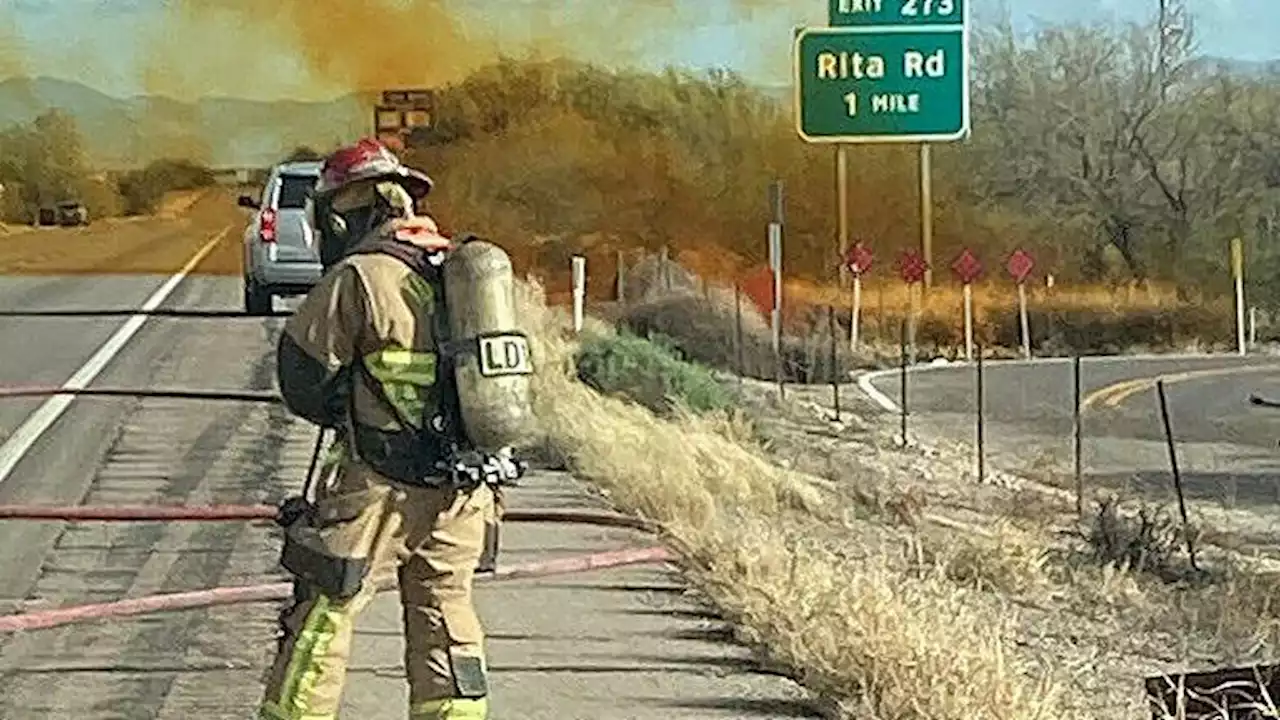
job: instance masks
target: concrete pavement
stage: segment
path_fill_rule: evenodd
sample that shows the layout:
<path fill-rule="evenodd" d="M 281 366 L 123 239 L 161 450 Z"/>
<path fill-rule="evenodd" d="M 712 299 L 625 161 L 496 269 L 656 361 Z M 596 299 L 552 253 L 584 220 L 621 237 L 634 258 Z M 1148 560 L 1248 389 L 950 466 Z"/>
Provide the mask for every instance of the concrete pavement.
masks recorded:
<path fill-rule="evenodd" d="M 743 650 L 723 641 L 725 629 L 681 593 L 679 578 L 663 568 L 635 568 L 485 586 L 478 592 L 491 635 L 496 720 L 523 718 L 814 718 L 793 682 L 754 670 Z M 165 400 L 84 399 L 77 401 L 0 485 L 0 502 L 77 503 L 143 503 L 274 502 L 301 484 L 315 431 L 274 407 Z M 139 720 L 199 717 L 212 720 L 250 717 L 273 638 L 275 605 L 260 604 L 75 625 L 0 638 L 0 719 Z M 30 609 L 216 586 L 276 581 L 279 540 L 270 525 L 243 523 L 44 523 L 0 521 L 0 589 L 8 603 Z M 272 346 L 280 320 L 191 321 L 152 318 L 97 380 L 104 385 L 271 388 Z M 0 361 L 4 381 L 60 383 L 121 321 L 50 319 L 0 325 L 7 349 Z M 347 714 L 370 719 L 405 717 L 395 595 L 381 597 L 361 620 Z M 125 306 L 147 296 L 163 278 L 5 280 L 5 302 L 71 306 Z M 561 526 L 510 526 L 505 535 L 505 562 L 585 552 L 649 541 L 626 532 Z M 193 277 L 182 283 L 167 305 L 236 308 L 241 295 L 235 278 Z M 573 505 L 594 502 L 571 479 L 541 473 L 513 495 L 515 506 Z M 7 429 L 21 421 L 24 408 L 0 401 Z"/>

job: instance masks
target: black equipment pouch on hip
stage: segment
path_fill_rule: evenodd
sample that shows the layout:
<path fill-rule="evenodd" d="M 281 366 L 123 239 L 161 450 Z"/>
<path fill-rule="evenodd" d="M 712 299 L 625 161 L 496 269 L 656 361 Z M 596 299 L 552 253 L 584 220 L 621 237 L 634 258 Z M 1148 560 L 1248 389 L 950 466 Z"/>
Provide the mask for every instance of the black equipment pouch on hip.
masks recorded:
<path fill-rule="evenodd" d="M 347 553 L 335 551 L 331 537 L 342 530 L 337 525 L 346 522 L 357 522 L 358 513 L 349 518 L 339 517 L 323 517 L 316 504 L 308 502 L 301 498 L 292 498 L 281 510 L 276 522 L 284 529 L 284 540 L 280 562 L 285 569 L 297 578 L 331 599 L 345 602 L 359 593 L 371 568 L 371 561 L 364 552 Z"/>
<path fill-rule="evenodd" d="M 310 528 L 300 524 L 285 529 L 285 538 L 280 563 L 290 573 L 314 587 L 327 597 L 337 600 L 347 600 L 357 595 L 362 588 L 364 579 L 368 572 L 369 564 L 367 558 L 350 558 L 334 556 L 326 552 L 323 547 L 311 542 L 307 532 Z"/>

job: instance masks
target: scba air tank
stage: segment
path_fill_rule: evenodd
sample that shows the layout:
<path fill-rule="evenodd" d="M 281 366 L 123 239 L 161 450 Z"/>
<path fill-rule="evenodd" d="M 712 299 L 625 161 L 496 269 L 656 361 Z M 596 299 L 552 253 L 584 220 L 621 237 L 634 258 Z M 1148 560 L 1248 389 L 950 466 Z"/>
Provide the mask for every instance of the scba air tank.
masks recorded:
<path fill-rule="evenodd" d="M 533 440 L 534 424 L 530 383 L 533 370 L 528 336 L 521 330 L 517 318 L 514 271 L 508 254 L 500 247 L 484 240 L 472 238 L 464 241 L 450 253 L 442 266 L 446 306 L 449 319 L 450 345 L 455 348 L 455 378 L 464 432 L 478 451 L 491 454 L 508 447 L 517 448 Z"/>

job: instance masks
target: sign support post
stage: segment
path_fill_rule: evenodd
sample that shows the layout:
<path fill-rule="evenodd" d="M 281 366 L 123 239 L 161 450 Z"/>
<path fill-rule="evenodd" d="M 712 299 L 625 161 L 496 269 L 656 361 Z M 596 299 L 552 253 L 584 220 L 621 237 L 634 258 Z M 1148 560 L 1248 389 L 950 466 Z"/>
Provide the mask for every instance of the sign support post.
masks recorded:
<path fill-rule="evenodd" d="M 981 275 L 983 268 L 981 263 L 971 250 L 965 248 L 952 264 L 952 269 L 962 284 L 963 290 L 963 311 L 966 360 L 972 363 L 974 355 L 973 310 L 973 302 L 972 283 Z"/>
<path fill-rule="evenodd" d="M 1247 348 L 1245 314 L 1245 306 L 1243 262 L 1243 242 L 1239 236 L 1231 239 L 1231 264 L 1234 284 L 1235 300 L 1236 329 L 1238 350 L 1239 355 L 1243 356 L 1247 355 Z"/>
<path fill-rule="evenodd" d="M 772 342 L 775 353 L 780 350 L 781 332 L 781 301 L 780 292 L 782 269 L 782 238 L 780 224 L 771 222 L 768 229 L 769 258 L 773 284 L 773 301 L 771 311 L 771 326 Z"/>
<path fill-rule="evenodd" d="M 850 272 L 852 279 L 852 298 L 850 336 L 850 352 L 857 352 L 860 336 L 860 314 L 862 302 L 862 276 L 867 273 L 871 266 L 873 260 L 873 256 L 870 250 L 859 242 L 848 249 L 845 255 L 844 267 Z"/>
<path fill-rule="evenodd" d="M 925 262 L 931 266 L 933 255 L 933 217 L 931 148 L 929 142 L 921 142 L 919 146 L 920 219 L 921 223 L 921 243 L 920 252 Z M 923 282 L 923 289 L 926 293 L 933 285 L 933 276 L 931 267 L 925 271 Z"/>
<path fill-rule="evenodd" d="M 915 363 L 916 347 L 917 318 L 920 310 L 920 285 L 929 266 L 918 253 L 909 251 L 902 254 L 899 263 L 899 271 L 904 282 L 908 284 L 909 300 L 908 318 L 904 322 L 904 349 L 908 341 L 905 336 L 909 336 L 909 342 L 911 349 L 911 362 Z"/>
<path fill-rule="evenodd" d="M 860 274 L 854 272 L 852 279 L 852 292 L 851 315 L 850 338 L 850 351 L 856 353 L 858 348 L 860 337 L 860 315 L 862 300 L 862 283 Z"/>
<path fill-rule="evenodd" d="M 1005 267 L 1017 284 L 1020 330 L 1024 359 L 1031 359 L 1031 342 L 1029 326 L 1028 305 L 1025 284 L 1035 266 L 1034 258 L 1023 250 L 1019 249 L 1012 252 Z"/>
<path fill-rule="evenodd" d="M 1029 325 L 1028 306 L 1025 282 L 1019 282 L 1017 286 L 1018 294 L 1020 326 L 1023 354 L 1025 359 L 1031 359 L 1032 355 L 1031 350 L 1031 343 L 1029 331 Z"/>
<path fill-rule="evenodd" d="M 836 183 L 835 191 L 837 202 L 837 226 L 836 253 L 849 246 L 849 219 L 847 145 L 839 143 L 836 147 L 835 157 Z"/>
<path fill-rule="evenodd" d="M 966 361 L 972 362 L 973 358 L 974 341 L 973 324 L 973 304 L 972 283 L 964 283 L 963 288 L 963 304 L 965 344 Z"/>
<path fill-rule="evenodd" d="M 773 304 L 771 316 L 771 322 L 773 338 L 773 348 L 776 353 L 781 351 L 782 279 L 783 268 L 782 241 L 782 186 L 780 181 L 775 181 L 770 189 L 771 210 L 773 218 L 768 228 L 769 260 L 773 278 Z"/>

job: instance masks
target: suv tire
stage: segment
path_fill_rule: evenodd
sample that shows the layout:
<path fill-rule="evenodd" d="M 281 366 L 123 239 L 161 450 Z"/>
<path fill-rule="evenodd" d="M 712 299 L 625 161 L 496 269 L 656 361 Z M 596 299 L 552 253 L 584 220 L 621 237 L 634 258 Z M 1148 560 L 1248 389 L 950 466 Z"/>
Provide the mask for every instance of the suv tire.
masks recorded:
<path fill-rule="evenodd" d="M 273 296 L 271 292 L 261 287 L 256 283 L 246 278 L 243 283 L 244 309 L 247 314 L 255 316 L 265 316 L 271 314 L 274 310 Z"/>

